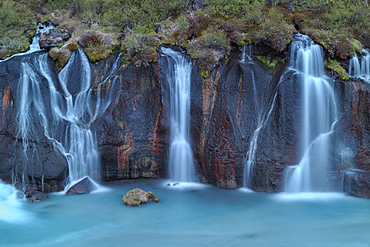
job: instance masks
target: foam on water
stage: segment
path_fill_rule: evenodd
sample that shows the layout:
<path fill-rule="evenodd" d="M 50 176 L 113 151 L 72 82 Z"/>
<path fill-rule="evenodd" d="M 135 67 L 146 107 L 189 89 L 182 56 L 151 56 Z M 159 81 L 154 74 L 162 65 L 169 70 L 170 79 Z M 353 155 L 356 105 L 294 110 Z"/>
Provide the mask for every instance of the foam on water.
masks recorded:
<path fill-rule="evenodd" d="M 1 179 L 0 181 L 0 221 L 4 221 L 10 223 L 21 223 L 29 221 L 31 217 L 30 213 L 22 209 L 22 204 L 23 204 L 20 198 L 19 199 L 19 194 L 20 192 L 14 188 L 14 186 L 6 184 L 1 183 Z"/>
<path fill-rule="evenodd" d="M 168 180 L 163 183 L 163 186 L 165 186 L 172 189 L 203 189 L 210 186 L 212 185 L 200 183 L 194 182 L 178 182 L 170 180 Z"/>
<path fill-rule="evenodd" d="M 323 192 L 313 192 L 293 193 L 289 193 L 283 192 L 285 193 L 279 193 L 273 196 L 276 200 L 285 201 L 328 201 L 339 200 L 347 199 L 351 198 L 347 196 L 343 193 Z"/>

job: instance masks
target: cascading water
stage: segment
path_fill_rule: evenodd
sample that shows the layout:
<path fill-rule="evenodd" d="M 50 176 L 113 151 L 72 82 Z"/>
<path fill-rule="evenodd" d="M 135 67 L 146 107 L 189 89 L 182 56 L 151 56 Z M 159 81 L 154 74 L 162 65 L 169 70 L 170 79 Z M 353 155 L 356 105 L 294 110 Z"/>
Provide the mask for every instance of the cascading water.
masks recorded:
<path fill-rule="evenodd" d="M 2 60 L 0 60 L 0 62 L 3 62 L 8 60 L 14 57 L 18 56 L 22 56 L 36 52 L 43 50 L 41 49 L 39 44 L 39 40 L 43 33 L 44 33 L 50 29 L 55 28 L 51 23 L 47 22 L 45 23 L 38 23 L 37 26 L 34 37 L 33 38 L 28 50 L 26 52 L 18 53 L 15 54 L 9 57 Z"/>
<path fill-rule="evenodd" d="M 252 46 L 250 45 L 243 45 L 242 49 L 242 53 L 240 61 L 242 63 L 253 63 L 252 56 Z"/>
<path fill-rule="evenodd" d="M 69 169 L 69 182 L 70 184 L 87 176 L 94 177 L 94 172 L 99 170 L 99 156 L 96 138 L 94 133 L 91 129 L 91 124 L 108 108 L 113 96 L 113 89 L 106 99 L 103 99 L 101 93 L 101 87 L 118 68 L 118 59 L 106 77 L 98 86 L 96 99 L 93 101 L 91 85 L 91 70 L 89 62 L 86 56 L 81 49 L 75 51 L 67 64 L 59 74 L 58 77 L 62 92 L 57 90 L 57 82 L 51 77 L 52 71 L 49 64 L 47 53 L 29 58 L 27 56 L 22 63 L 22 75 L 19 82 L 19 86 L 18 90 L 19 94 L 18 131 L 18 135 L 22 141 L 24 158 L 23 171 L 27 169 L 28 164 L 37 153 L 37 149 L 34 143 L 29 141 L 36 136 L 40 135 L 44 136 L 53 143 L 54 148 L 67 157 Z M 45 102 L 46 95 L 43 94 L 43 79 L 46 79 L 50 102 Z M 38 129 L 37 125 L 42 126 L 43 133 L 34 133 Z M 27 180 L 23 175 L 22 183 L 27 184 Z M 33 153 L 27 152 L 32 147 Z M 113 88 L 116 78 L 113 81 Z"/>
<path fill-rule="evenodd" d="M 351 77 L 355 77 L 363 79 L 367 81 L 370 81 L 370 51 L 367 49 L 363 49 L 363 54 L 361 58 L 359 58 L 356 53 L 350 60 L 349 69 L 349 74 Z"/>
<path fill-rule="evenodd" d="M 278 93 L 278 87 L 281 81 L 277 85 L 277 87 L 272 99 L 268 106 L 265 110 L 260 109 L 257 94 L 256 82 L 255 80 L 253 70 L 252 72 L 252 82 L 254 94 L 254 104 L 256 108 L 257 115 L 257 126 L 253 133 L 251 137 L 249 147 L 246 156 L 244 160 L 244 167 L 243 186 L 249 189 L 253 188 L 252 187 L 252 182 L 253 172 L 255 164 L 258 144 L 258 140 L 261 129 L 265 127 L 270 117 L 275 105 L 276 100 Z"/>
<path fill-rule="evenodd" d="M 0 181 L 0 221 L 4 221 L 10 223 L 19 223 L 27 221 L 31 216 L 30 214 L 25 211 L 21 209 L 21 202 L 19 199 L 21 192 L 17 190 L 11 185 L 7 184 L 3 184 L 1 180 Z"/>
<path fill-rule="evenodd" d="M 294 70 L 298 73 L 299 83 L 301 84 L 302 100 L 302 126 L 301 147 L 300 147 L 302 158 L 299 164 L 296 166 L 288 168 L 286 192 L 308 192 L 317 190 L 317 184 L 325 180 L 325 176 L 330 162 L 329 151 L 330 153 L 330 137 L 333 125 L 337 119 L 335 98 L 332 85 L 333 81 L 325 75 L 323 60 L 323 55 L 321 46 L 317 45 L 306 35 L 297 34 L 292 42 L 291 47 L 290 69 Z"/>
<path fill-rule="evenodd" d="M 169 158 L 170 179 L 177 182 L 190 182 L 194 180 L 194 172 L 193 157 L 190 142 L 189 130 L 190 114 L 190 104 L 191 62 L 184 54 L 175 51 L 169 48 L 162 47 L 161 50 L 162 56 L 167 59 L 168 63 L 167 74 L 167 80 L 170 93 L 171 131 L 171 138 Z"/>

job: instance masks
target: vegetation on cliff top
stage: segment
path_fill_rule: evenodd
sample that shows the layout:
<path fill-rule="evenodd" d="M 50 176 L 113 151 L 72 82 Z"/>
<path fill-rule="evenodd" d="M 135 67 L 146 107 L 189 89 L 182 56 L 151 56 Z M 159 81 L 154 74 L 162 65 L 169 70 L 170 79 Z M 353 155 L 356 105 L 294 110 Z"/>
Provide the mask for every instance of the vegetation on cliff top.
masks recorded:
<path fill-rule="evenodd" d="M 104 0 L 0 0 L 0 58 L 27 49 L 37 22 L 50 20 L 72 33 L 72 38 L 67 43 L 80 44 L 93 62 L 105 58 L 115 49 L 120 47 L 122 51 L 122 58 L 127 64 L 144 65 L 157 59 L 157 48 L 162 44 L 178 45 L 186 49 L 191 57 L 197 60 L 205 75 L 223 58 L 228 56 L 233 46 L 248 44 L 260 44 L 270 46 L 282 56 L 286 56 L 286 51 L 294 33 L 299 32 L 310 35 L 314 41 L 322 45 L 326 51 L 329 59 L 340 61 L 361 52 L 362 48 L 370 46 L 370 14 L 366 0 L 248 0 L 194 0 L 190 1 L 176 0 L 161 1 L 147 0 L 132 0 L 126 1 Z M 53 50 L 52 54 L 57 58 L 58 51 Z M 62 65 L 65 59 L 60 58 Z"/>

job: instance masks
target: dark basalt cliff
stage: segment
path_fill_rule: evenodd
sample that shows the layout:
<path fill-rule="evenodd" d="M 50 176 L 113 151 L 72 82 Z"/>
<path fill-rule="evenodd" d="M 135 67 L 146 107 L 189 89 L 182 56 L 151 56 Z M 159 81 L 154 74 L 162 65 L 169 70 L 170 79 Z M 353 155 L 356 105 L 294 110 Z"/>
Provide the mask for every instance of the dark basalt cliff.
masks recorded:
<path fill-rule="evenodd" d="M 44 127 L 40 121 L 43 116 L 34 115 L 30 117 L 32 124 L 27 126 L 29 139 L 24 141 L 18 127 L 20 118 L 19 111 L 21 103 L 20 82 L 25 75 L 21 70 L 24 59 L 30 61 L 36 55 L 30 55 L 26 57 L 15 57 L 5 62 L 0 62 L 0 83 L 2 103 L 0 131 L 0 179 L 10 182 L 22 183 L 22 187 L 26 190 L 27 186 L 31 188 L 34 184 L 41 187 L 41 181 L 44 181 L 46 187 L 44 188 L 45 192 L 50 192 L 63 189 L 62 183 L 68 175 L 68 167 L 66 157 L 54 146 L 55 142 L 44 135 Z M 35 74 L 39 81 L 41 94 L 45 103 L 46 111 L 50 113 L 50 95 L 47 81 L 43 74 L 40 72 Z M 31 94 L 36 94 L 32 86 L 28 85 L 26 89 Z M 35 103 L 30 100 L 22 103 L 29 104 L 32 109 Z M 57 73 L 54 69 L 50 76 L 57 78 Z M 50 114 L 44 117 L 51 119 Z M 51 58 L 49 63 L 52 64 Z"/>
<path fill-rule="evenodd" d="M 226 188 L 235 188 L 243 186 L 245 159 L 256 129 L 260 127 L 256 143 L 256 158 L 252 176 L 252 189 L 264 192 L 277 192 L 283 190 L 285 167 L 297 164 L 301 156 L 298 145 L 302 123 L 300 117 L 300 88 L 294 74 L 285 70 L 286 64 L 280 63 L 273 67 L 266 68 L 260 63 L 240 63 L 240 50 L 235 49 L 229 59 L 213 70 L 210 78 L 206 79 L 201 78 L 197 63 L 193 64 L 191 92 L 191 122 L 190 131 L 195 165 L 200 181 Z M 120 67 L 101 88 L 101 93 L 113 97 L 105 113 L 92 124 L 91 128 L 96 134 L 101 160 L 100 176 L 102 180 L 111 180 L 135 178 L 165 178 L 167 174 L 167 160 L 169 144 L 169 111 L 165 87 L 166 63 L 160 60 L 145 67 Z M 53 141 L 44 136 L 40 122 L 35 122 L 32 127 L 32 139 L 28 140 L 27 163 L 22 150 L 22 141 L 17 130 L 17 111 L 20 99 L 18 84 L 22 75 L 20 68 L 23 57 L 15 57 L 0 64 L 0 95 L 2 102 L 0 133 L 0 179 L 7 181 L 22 181 L 22 176 L 27 178 L 27 183 L 39 185 L 43 182 L 51 187 L 50 190 L 59 190 L 67 177 L 68 171 L 67 159 L 53 146 Z M 316 186 L 321 190 L 343 190 L 352 195 L 370 198 L 370 129 L 370 85 L 362 81 L 344 81 L 336 80 L 334 84 L 339 112 L 337 121 L 330 137 L 332 143 L 331 158 L 331 170 L 327 175 L 327 180 Z M 92 64 L 94 95 L 98 94 L 98 83 L 114 63 L 116 56 Z M 268 48 L 255 47 L 254 53 L 266 53 Z M 57 71 L 51 59 L 50 66 L 54 68 L 51 76 L 57 78 Z M 46 102 L 48 102 L 48 91 L 46 83 L 43 87 Z M 46 81 L 40 73 L 40 83 Z M 32 155 L 34 149 L 38 149 L 37 155 Z M 316 157 L 315 162 L 320 162 L 320 157 Z M 29 57 L 38 56 L 32 53 Z"/>

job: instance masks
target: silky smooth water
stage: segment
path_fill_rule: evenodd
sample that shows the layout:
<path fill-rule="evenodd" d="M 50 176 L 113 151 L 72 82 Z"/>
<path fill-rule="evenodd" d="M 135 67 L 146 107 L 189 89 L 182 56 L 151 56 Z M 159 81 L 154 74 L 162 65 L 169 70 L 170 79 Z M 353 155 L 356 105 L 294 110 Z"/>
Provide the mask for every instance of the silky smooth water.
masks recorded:
<path fill-rule="evenodd" d="M 370 200 L 346 196 L 342 194 L 327 193 L 315 194 L 279 194 L 247 193 L 242 190 L 229 190 L 217 188 L 209 185 L 184 187 L 166 186 L 167 180 L 131 180 L 122 185 L 109 185 L 109 192 L 65 196 L 52 194 L 50 199 L 36 204 L 24 203 L 23 208 L 32 218 L 25 222 L 16 224 L 0 221 L 0 246 L 38 247 L 47 246 L 176 246 L 255 246 L 261 247 L 317 246 L 335 247 L 348 246 L 370 246 Z M 139 207 L 128 207 L 121 202 L 122 197 L 127 191 L 137 187 L 152 191 L 162 201 L 158 203 L 150 202 Z"/>
<path fill-rule="evenodd" d="M 290 168 L 294 169 L 288 176 L 286 191 L 293 192 L 300 192 L 315 191 L 314 185 L 326 180 L 326 173 L 331 162 L 330 158 L 330 137 L 333 125 L 337 119 L 335 97 L 332 85 L 334 81 L 326 75 L 324 68 L 322 47 L 314 43 L 308 35 L 296 34 L 291 45 L 290 69 L 296 71 L 301 87 L 302 101 L 301 105 L 302 123 L 300 146 L 300 151 L 302 156 L 301 160 L 297 166 Z"/>
<path fill-rule="evenodd" d="M 166 79 L 169 87 L 170 107 L 170 113 L 171 125 L 170 123 L 171 138 L 169 154 L 169 167 L 171 180 L 178 182 L 187 182 L 194 181 L 195 174 L 194 170 L 193 157 L 190 141 L 190 104 L 191 72 L 192 64 L 190 59 L 180 52 L 175 51 L 169 48 L 161 47 L 161 55 L 167 60 L 168 66 L 166 69 Z"/>
<path fill-rule="evenodd" d="M 363 53 L 361 57 L 359 58 L 356 53 L 350 60 L 349 66 L 349 70 L 348 72 L 351 77 L 355 77 L 360 78 L 367 81 L 370 81 L 370 50 L 368 49 L 363 49 Z"/>

